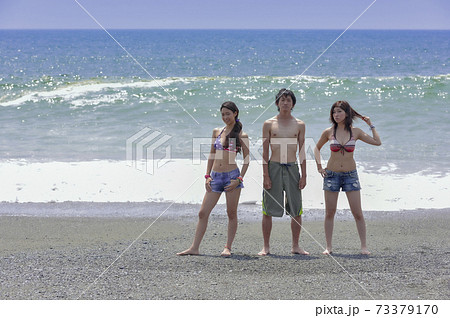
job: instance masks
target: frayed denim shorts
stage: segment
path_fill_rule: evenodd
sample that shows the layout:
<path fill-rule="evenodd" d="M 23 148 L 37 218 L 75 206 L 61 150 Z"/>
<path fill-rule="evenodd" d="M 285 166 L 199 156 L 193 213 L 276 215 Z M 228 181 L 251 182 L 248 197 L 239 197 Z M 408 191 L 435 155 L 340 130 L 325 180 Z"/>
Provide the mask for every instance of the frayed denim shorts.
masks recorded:
<path fill-rule="evenodd" d="M 219 172 L 211 171 L 211 177 L 212 179 L 210 184 L 213 192 L 217 192 L 220 193 L 224 191 L 225 186 L 230 185 L 232 179 L 236 179 L 240 175 L 240 171 L 239 168 L 235 168 L 237 169 L 231 171 L 225 172 Z M 241 183 L 235 188 L 244 188 L 243 183 Z"/>
<path fill-rule="evenodd" d="M 336 172 L 326 169 L 326 176 L 324 177 L 323 190 L 335 192 L 339 192 L 341 188 L 343 192 L 352 191 L 357 191 L 361 189 L 359 180 L 357 170 L 350 171 L 346 172 Z"/>

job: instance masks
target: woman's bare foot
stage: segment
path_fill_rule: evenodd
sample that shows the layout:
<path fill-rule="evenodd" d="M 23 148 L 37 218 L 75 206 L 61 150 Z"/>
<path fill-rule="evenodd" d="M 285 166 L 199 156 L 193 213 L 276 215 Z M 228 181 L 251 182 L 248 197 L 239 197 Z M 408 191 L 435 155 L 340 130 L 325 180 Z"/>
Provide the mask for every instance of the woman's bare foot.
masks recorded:
<path fill-rule="evenodd" d="M 260 256 L 265 256 L 270 255 L 270 249 L 265 247 L 257 254 Z"/>
<path fill-rule="evenodd" d="M 321 253 L 324 255 L 331 255 L 332 254 L 332 250 L 327 248 L 326 250 Z"/>
<path fill-rule="evenodd" d="M 371 254 L 368 250 L 367 248 L 362 248 L 361 251 L 362 256 L 363 255 L 367 255 Z"/>
<path fill-rule="evenodd" d="M 231 249 L 227 247 L 226 246 L 221 254 L 221 256 L 226 257 L 230 257 L 232 255 L 231 250 Z"/>
<path fill-rule="evenodd" d="M 299 247 L 295 247 L 297 248 L 292 248 L 291 253 L 294 254 L 307 255 L 311 254 L 310 253 L 306 251 Z"/>
<path fill-rule="evenodd" d="M 182 252 L 177 253 L 177 255 L 181 256 L 192 255 L 199 255 L 199 250 L 195 250 L 195 249 L 190 248 Z"/>

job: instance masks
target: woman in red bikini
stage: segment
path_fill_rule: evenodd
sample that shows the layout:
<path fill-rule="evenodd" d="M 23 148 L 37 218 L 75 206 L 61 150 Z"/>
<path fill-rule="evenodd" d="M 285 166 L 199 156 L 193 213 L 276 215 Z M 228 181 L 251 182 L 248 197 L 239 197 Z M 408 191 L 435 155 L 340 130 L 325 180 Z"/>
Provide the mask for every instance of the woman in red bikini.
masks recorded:
<path fill-rule="evenodd" d="M 227 205 L 228 223 L 228 232 L 226 244 L 221 256 L 231 256 L 231 248 L 237 229 L 237 210 L 241 189 L 243 187 L 243 178 L 248 168 L 249 162 L 249 155 L 248 136 L 242 130 L 242 124 L 238 118 L 239 111 L 236 105 L 232 102 L 224 102 L 220 108 L 222 119 L 226 126 L 222 128 L 217 128 L 213 130 L 212 141 L 205 178 L 205 184 L 206 192 L 199 213 L 199 217 L 194 240 L 190 248 L 177 254 L 179 255 L 198 255 L 200 244 L 206 231 L 209 215 L 217 203 L 222 193 L 225 192 Z M 241 172 L 235 161 L 237 154 L 242 151 L 244 159 L 244 163 Z"/>
<path fill-rule="evenodd" d="M 340 189 L 346 193 L 351 211 L 355 219 L 357 228 L 361 243 L 361 254 L 370 254 L 367 248 L 366 241 L 366 228 L 361 206 L 360 189 L 361 189 L 356 169 L 356 165 L 353 155 L 355 148 L 356 141 L 361 140 L 369 144 L 378 146 L 382 144 L 379 136 L 371 122 L 369 117 L 361 115 L 357 112 L 345 101 L 338 101 L 332 105 L 330 113 L 330 120 L 333 126 L 323 131 L 314 151 L 318 170 L 324 179 L 324 183 L 323 187 L 325 199 L 326 214 L 324 223 L 326 240 L 326 248 L 323 254 L 332 254 L 332 236 L 338 197 Z M 330 145 L 331 155 L 326 168 L 322 168 L 320 156 L 320 149 L 330 140 Z M 352 127 L 354 117 L 360 118 L 369 125 L 373 136 L 370 136 L 360 129 Z"/>

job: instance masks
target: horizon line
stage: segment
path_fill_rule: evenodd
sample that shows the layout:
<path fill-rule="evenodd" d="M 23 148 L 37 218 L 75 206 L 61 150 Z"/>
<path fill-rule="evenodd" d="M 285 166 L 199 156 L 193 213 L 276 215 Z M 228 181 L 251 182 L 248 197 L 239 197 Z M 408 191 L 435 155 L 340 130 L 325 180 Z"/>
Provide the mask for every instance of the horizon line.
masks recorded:
<path fill-rule="evenodd" d="M 144 30 L 153 31 L 338 31 L 343 29 L 337 28 L 109 28 L 109 30 L 127 30 L 146 31 Z M 102 31 L 98 28 L 4 28 L 0 27 L 0 31 L 71 31 L 69 30 L 78 31 L 95 31 L 97 30 Z M 356 28 L 347 31 L 450 31 L 450 28 L 446 29 L 426 29 L 412 28 L 408 29 L 396 28 L 378 28 L 374 29 L 368 28 Z"/>

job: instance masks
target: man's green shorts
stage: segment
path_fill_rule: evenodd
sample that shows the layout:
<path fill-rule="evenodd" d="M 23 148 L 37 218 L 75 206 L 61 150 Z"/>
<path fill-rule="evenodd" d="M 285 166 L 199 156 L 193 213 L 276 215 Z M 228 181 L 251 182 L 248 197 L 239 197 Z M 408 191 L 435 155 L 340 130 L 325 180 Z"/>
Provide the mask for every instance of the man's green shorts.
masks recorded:
<path fill-rule="evenodd" d="M 283 196 L 285 193 L 286 203 L 286 214 L 293 216 L 298 216 L 303 213 L 302 206 L 302 200 L 301 191 L 299 188 L 299 184 L 300 176 L 298 164 L 295 162 L 284 164 L 277 162 L 269 161 L 268 166 L 269 175 L 271 180 L 272 186 L 270 190 L 264 189 L 263 192 L 263 197 L 262 204 L 263 214 L 275 217 L 282 217 L 284 213 L 284 203 Z"/>

